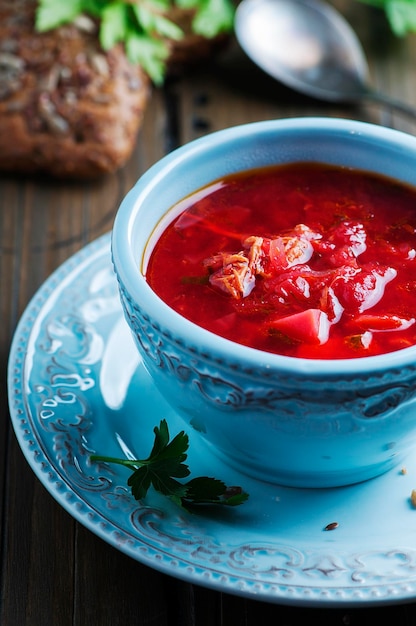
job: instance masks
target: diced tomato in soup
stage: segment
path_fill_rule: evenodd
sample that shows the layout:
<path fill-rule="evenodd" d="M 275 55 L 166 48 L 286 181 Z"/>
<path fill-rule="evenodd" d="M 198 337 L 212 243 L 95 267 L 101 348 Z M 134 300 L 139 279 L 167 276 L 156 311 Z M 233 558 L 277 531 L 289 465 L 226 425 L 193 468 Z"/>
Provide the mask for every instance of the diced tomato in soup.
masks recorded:
<path fill-rule="evenodd" d="M 146 277 L 151 287 L 168 305 L 193 322 L 230 340 L 258 349 L 294 357 L 334 359 L 364 357 L 406 348 L 416 343 L 416 190 L 378 175 L 320 164 L 303 163 L 265 168 L 227 177 L 193 202 L 192 195 L 184 212 L 167 226 L 153 249 L 146 272 Z"/>

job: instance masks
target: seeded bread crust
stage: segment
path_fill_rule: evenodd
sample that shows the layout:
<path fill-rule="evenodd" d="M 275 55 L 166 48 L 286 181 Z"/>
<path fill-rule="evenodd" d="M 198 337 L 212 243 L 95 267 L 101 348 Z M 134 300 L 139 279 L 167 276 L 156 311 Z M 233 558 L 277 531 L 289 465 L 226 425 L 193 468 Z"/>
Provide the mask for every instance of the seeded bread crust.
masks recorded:
<path fill-rule="evenodd" d="M 121 47 L 104 54 L 98 43 L 96 25 L 89 19 L 41 34 L 34 31 L 36 0 L 0 0 L 0 170 L 17 173 L 32 173 L 43 172 L 57 177 L 90 178 L 113 172 L 125 164 L 134 147 L 150 92 L 150 80 L 142 69 L 129 63 Z"/>

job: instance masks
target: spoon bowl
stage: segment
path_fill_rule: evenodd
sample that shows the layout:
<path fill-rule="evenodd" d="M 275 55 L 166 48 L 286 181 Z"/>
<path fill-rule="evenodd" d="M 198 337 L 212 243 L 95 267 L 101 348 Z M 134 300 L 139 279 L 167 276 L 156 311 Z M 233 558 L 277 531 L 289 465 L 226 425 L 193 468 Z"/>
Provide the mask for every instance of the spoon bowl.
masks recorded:
<path fill-rule="evenodd" d="M 368 64 L 359 40 L 355 33 L 344 17 L 331 6 L 320 0 L 242 0 L 236 11 L 235 22 L 235 34 L 240 45 L 247 55 L 263 70 L 277 80 L 302 93 L 325 101 L 355 103 L 365 100 L 372 100 L 383 104 L 416 118 L 416 109 L 373 90 L 369 84 Z"/>

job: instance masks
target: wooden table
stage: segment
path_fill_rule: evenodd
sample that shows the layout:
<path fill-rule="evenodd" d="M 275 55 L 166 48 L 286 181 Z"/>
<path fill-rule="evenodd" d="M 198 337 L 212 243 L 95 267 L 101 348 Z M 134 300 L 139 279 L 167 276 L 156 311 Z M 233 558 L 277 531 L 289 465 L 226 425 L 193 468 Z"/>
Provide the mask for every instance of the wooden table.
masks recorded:
<path fill-rule="evenodd" d="M 264 603 L 192 585 L 147 567 L 116 550 L 76 521 L 55 501 L 29 468 L 18 445 L 9 419 L 6 382 L 7 365 L 10 343 L 19 318 L 32 296 L 54 269 L 89 242 L 111 229 L 118 204 L 140 174 L 167 152 L 201 135 L 236 124 L 266 119 L 311 115 L 323 115 L 362 119 L 416 133 L 416 122 L 373 105 L 359 108 L 325 104 L 308 99 L 273 81 L 252 65 L 234 42 L 217 60 L 185 76 L 169 80 L 164 88 L 154 90 L 133 156 L 123 170 L 95 182 L 56 182 L 46 178 L 0 177 L 0 301 L 1 429 L 0 433 L 1 519 L 1 586 L 0 623 L 5 626 L 111 626 L 121 624 L 141 626 L 220 626 L 256 626 L 267 624 L 291 626 L 298 624 L 343 625 L 376 624 L 382 620 L 399 625 L 416 623 L 416 603 L 348 609 L 295 607 Z M 416 106 L 416 37 L 400 40 L 391 35 L 382 15 L 355 1 L 338 0 L 337 4 L 357 30 L 369 58 L 372 81 L 380 89 Z"/>

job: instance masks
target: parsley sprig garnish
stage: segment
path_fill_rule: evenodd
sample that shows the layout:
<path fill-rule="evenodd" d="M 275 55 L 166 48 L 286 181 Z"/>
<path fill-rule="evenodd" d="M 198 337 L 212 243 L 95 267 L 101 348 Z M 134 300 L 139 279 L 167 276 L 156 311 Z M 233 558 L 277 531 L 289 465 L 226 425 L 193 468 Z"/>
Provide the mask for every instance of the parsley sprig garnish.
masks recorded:
<path fill-rule="evenodd" d="M 91 455 L 90 460 L 96 462 L 103 462 L 120 464 L 128 468 L 133 472 L 128 479 L 127 483 L 135 499 L 140 500 L 144 499 L 151 485 L 158 492 L 169 498 L 178 505 L 187 509 L 197 505 L 205 504 L 235 506 L 240 505 L 248 499 L 248 495 L 239 487 L 227 487 L 223 481 L 213 478 L 204 476 L 194 478 L 186 482 L 177 481 L 190 475 L 190 470 L 185 463 L 189 444 L 189 437 L 184 431 L 180 432 L 171 440 L 166 420 L 161 420 L 159 427 L 154 428 L 154 443 L 149 456 L 144 459 L 123 459 L 98 455 Z"/>
<path fill-rule="evenodd" d="M 194 11 L 192 26 L 193 33 L 210 39 L 222 32 L 229 32 L 233 29 L 234 7 L 232 0 L 39 0 L 36 15 L 36 30 L 42 32 L 53 29 L 63 24 L 70 23 L 83 14 L 88 15 L 97 21 L 100 45 L 107 51 L 119 43 L 124 45 L 127 56 L 132 63 L 140 65 L 148 74 L 155 84 L 161 84 L 164 78 L 167 60 L 170 52 L 169 42 L 181 39 L 184 35 L 183 30 L 167 16 L 172 7 Z"/>

